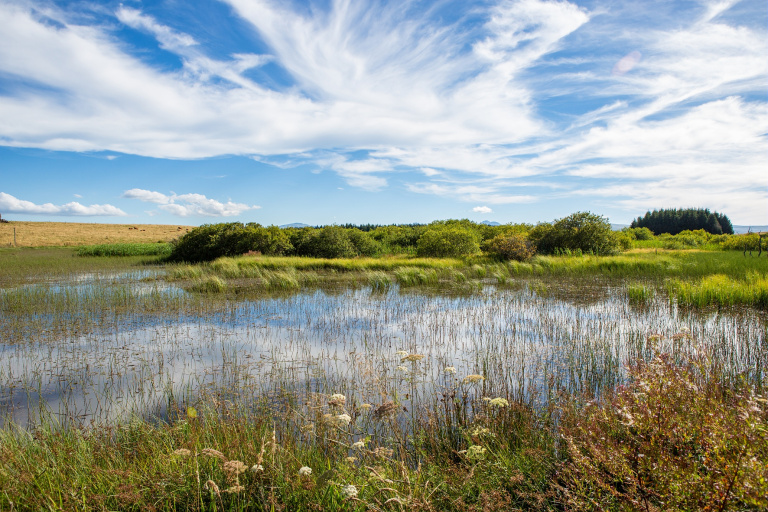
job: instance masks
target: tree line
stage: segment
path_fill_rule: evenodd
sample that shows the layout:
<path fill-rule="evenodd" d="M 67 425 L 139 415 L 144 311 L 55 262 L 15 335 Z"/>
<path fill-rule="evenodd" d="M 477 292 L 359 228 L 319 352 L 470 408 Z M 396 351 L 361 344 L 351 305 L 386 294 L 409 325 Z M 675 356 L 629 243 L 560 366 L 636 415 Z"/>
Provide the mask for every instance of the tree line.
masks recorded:
<path fill-rule="evenodd" d="M 193 229 L 174 242 L 170 260 L 191 262 L 208 261 L 224 256 L 234 256 L 248 253 L 281 256 L 305 256 L 331 258 L 404 254 L 426 257 L 464 257 L 483 253 L 503 259 L 526 260 L 537 252 L 548 254 L 571 253 L 612 254 L 631 246 L 631 237 L 625 233 L 613 232 L 607 218 L 588 212 L 578 212 L 550 223 L 490 225 L 476 223 L 466 219 L 436 221 L 426 225 L 367 225 L 346 227 L 334 225 L 320 227 L 282 228 L 251 223 L 245 224 L 236 222 L 204 225 Z"/>
<path fill-rule="evenodd" d="M 630 228 L 649 228 L 656 236 L 665 233 L 675 235 L 683 231 L 693 231 L 702 229 L 709 233 L 717 235 L 722 234 L 733 234 L 733 227 L 727 216 L 716 212 L 712 212 L 708 209 L 665 209 L 648 211 L 643 217 L 639 217 L 632 222 Z"/>

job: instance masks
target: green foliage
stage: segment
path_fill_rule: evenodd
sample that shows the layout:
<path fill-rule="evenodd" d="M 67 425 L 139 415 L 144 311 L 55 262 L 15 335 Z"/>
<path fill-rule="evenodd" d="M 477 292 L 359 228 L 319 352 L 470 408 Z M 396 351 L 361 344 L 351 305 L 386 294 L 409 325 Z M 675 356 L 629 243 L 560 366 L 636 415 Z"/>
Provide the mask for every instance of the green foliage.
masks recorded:
<path fill-rule="evenodd" d="M 306 230 L 301 233 L 302 237 L 296 246 L 296 254 L 302 256 L 308 256 L 322 258 L 337 258 L 354 257 L 359 253 L 350 239 L 348 231 L 339 226 L 326 226 L 319 229 Z"/>
<path fill-rule="evenodd" d="M 538 225 L 531 230 L 529 237 L 536 245 L 538 251 L 547 254 L 553 254 L 563 250 L 600 255 L 615 254 L 619 248 L 619 242 L 612 232 L 610 224 L 607 219 L 601 216 L 587 212 L 578 212 L 549 224 L 543 223 Z"/>
<path fill-rule="evenodd" d="M 746 387 L 734 390 L 727 388 L 718 378 L 718 369 L 703 355 L 679 365 L 665 353 L 648 362 L 639 362 L 630 368 L 630 382 L 597 401 L 582 407 L 574 405 L 565 408 L 562 433 L 567 447 L 568 459 L 559 470 L 560 489 L 565 508 L 569 510 L 764 510 L 768 505 L 768 442 L 768 410 L 765 399 Z"/>
<path fill-rule="evenodd" d="M 685 230 L 695 230 L 702 229 L 712 234 L 733 234 L 733 227 L 727 216 L 716 212 L 712 212 L 708 209 L 664 209 L 645 212 L 645 217 L 639 217 L 632 222 L 631 228 L 646 227 L 656 234 L 667 233 L 674 235 Z"/>
<path fill-rule="evenodd" d="M 745 234 L 728 236 L 719 240 L 721 248 L 725 250 L 754 251 L 758 251 L 761 244 L 764 251 L 768 250 L 768 240 L 763 239 L 756 233 Z"/>
<path fill-rule="evenodd" d="M 506 232 L 498 235 L 484 244 L 484 250 L 490 254 L 504 260 L 508 260 L 525 261 L 531 258 L 535 253 L 535 246 L 528 240 L 526 236 L 512 232 Z"/>
<path fill-rule="evenodd" d="M 216 276 L 205 276 L 194 282 L 190 288 L 193 291 L 200 293 L 223 293 L 226 289 L 226 283 L 220 278 Z"/>
<path fill-rule="evenodd" d="M 424 257 L 458 257 L 474 255 L 480 252 L 480 248 L 478 240 L 478 235 L 468 228 L 460 225 L 447 225 L 433 224 L 422 234 L 418 241 L 417 248 L 417 255 Z"/>
<path fill-rule="evenodd" d="M 246 225 L 234 223 L 207 224 L 193 229 L 178 239 L 174 244 L 170 259 L 172 261 L 200 262 L 213 260 L 225 256 L 234 256 L 250 252 L 257 252 L 268 255 L 281 255 L 290 252 L 293 247 L 289 238 L 284 231 L 275 226 L 265 228 L 257 224 L 250 224 Z"/>
<path fill-rule="evenodd" d="M 655 237 L 652 231 L 646 227 L 636 227 L 634 228 L 624 228 L 622 231 L 628 234 L 635 240 L 639 240 L 644 241 L 651 240 Z"/>
<path fill-rule="evenodd" d="M 116 243 L 114 244 L 104 244 L 79 247 L 75 252 L 77 256 L 106 257 L 147 256 L 155 256 L 166 257 L 170 255 L 173 248 L 171 244 L 165 243 Z"/>

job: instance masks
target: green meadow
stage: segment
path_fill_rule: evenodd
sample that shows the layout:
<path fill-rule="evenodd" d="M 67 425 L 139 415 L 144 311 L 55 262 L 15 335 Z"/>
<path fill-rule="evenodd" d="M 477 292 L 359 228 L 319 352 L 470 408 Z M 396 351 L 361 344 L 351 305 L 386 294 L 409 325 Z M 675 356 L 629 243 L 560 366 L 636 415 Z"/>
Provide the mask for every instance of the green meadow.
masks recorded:
<path fill-rule="evenodd" d="M 614 254 L 560 253 L 507 261 L 487 252 L 441 257 L 408 253 L 332 258 L 248 254 L 192 263 L 171 261 L 172 246 L 134 243 L 74 248 L 0 249 L 0 417 L 0 510 L 426 510 L 764 510 L 768 505 L 768 404 L 765 395 L 768 360 L 768 258 L 740 251 L 638 247 Z"/>

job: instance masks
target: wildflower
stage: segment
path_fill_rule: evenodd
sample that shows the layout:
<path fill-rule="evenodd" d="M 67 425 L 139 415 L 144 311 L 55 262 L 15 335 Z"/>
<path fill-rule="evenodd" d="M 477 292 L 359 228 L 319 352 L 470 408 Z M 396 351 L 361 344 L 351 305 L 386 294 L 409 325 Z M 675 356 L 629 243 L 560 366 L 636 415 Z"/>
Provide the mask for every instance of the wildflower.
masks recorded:
<path fill-rule="evenodd" d="M 352 419 L 348 414 L 341 414 L 335 417 L 338 425 L 341 426 L 345 426 L 349 425 Z"/>
<path fill-rule="evenodd" d="M 397 365 L 396 370 L 404 373 L 408 373 L 409 371 L 407 367 L 403 366 L 398 366 Z"/>
<path fill-rule="evenodd" d="M 493 435 L 489 428 L 478 426 L 468 432 L 474 437 L 487 436 L 491 436 Z"/>
<path fill-rule="evenodd" d="M 457 372 L 456 368 L 452 366 L 449 366 L 445 368 L 444 371 L 446 374 L 456 374 Z"/>
<path fill-rule="evenodd" d="M 237 484 L 225 490 L 224 492 L 231 493 L 237 493 L 241 492 L 245 490 L 245 487 L 241 485 Z"/>
<path fill-rule="evenodd" d="M 185 457 L 189 457 L 191 455 L 191 451 L 187 449 L 183 448 L 179 449 L 178 449 L 173 452 L 173 455 Z"/>
<path fill-rule="evenodd" d="M 398 357 L 402 358 L 408 356 L 409 354 L 407 351 L 399 350 L 395 353 Z"/>
<path fill-rule="evenodd" d="M 311 475 L 312 471 L 312 469 L 310 467 L 304 466 L 299 469 L 298 474 L 301 476 L 307 476 Z"/>
<path fill-rule="evenodd" d="M 383 447 L 379 447 L 374 450 L 374 455 L 378 457 L 385 458 L 390 458 L 394 454 L 394 450 Z"/>
<path fill-rule="evenodd" d="M 401 363 L 406 361 L 411 362 L 415 362 L 420 360 L 424 358 L 424 355 L 420 354 L 409 354 L 401 359 Z"/>
<path fill-rule="evenodd" d="M 255 464 L 249 469 L 254 473 L 262 472 L 264 471 L 264 467 L 260 464 Z"/>
<path fill-rule="evenodd" d="M 376 408 L 373 414 L 375 419 L 380 419 L 385 417 L 394 416 L 396 411 L 396 406 L 394 402 L 390 401 L 391 402 L 387 402 Z"/>
<path fill-rule="evenodd" d="M 224 472 L 235 475 L 238 475 L 245 472 L 247 468 L 244 463 L 238 460 L 233 460 L 225 463 L 222 468 Z"/>
<path fill-rule="evenodd" d="M 357 461 L 357 458 L 352 456 L 348 456 L 347 458 L 346 456 L 346 461 L 351 464 Z"/>
<path fill-rule="evenodd" d="M 331 401 L 345 402 L 347 400 L 346 399 L 345 395 L 337 393 L 336 394 L 332 394 L 330 398 Z"/>
<path fill-rule="evenodd" d="M 342 492 L 347 499 L 357 497 L 358 493 L 358 492 L 357 488 L 353 485 L 349 484 L 350 485 L 347 485 L 342 488 Z"/>
<path fill-rule="evenodd" d="M 490 400 L 489 402 L 489 406 L 492 407 L 498 408 L 509 407 L 509 402 L 504 398 L 502 398 L 498 397 L 500 398 L 495 398 Z"/>
<path fill-rule="evenodd" d="M 227 461 L 227 459 L 222 452 L 219 451 L 214 449 L 208 448 L 204 448 L 201 453 L 209 457 L 217 458 L 225 462 Z"/>
<path fill-rule="evenodd" d="M 218 495 L 220 494 L 220 490 L 217 484 L 211 480 L 208 480 L 204 486 L 212 492 Z"/>
<path fill-rule="evenodd" d="M 475 374 L 471 374 L 473 375 L 467 375 L 463 380 L 464 383 L 468 383 L 473 384 L 481 381 L 485 378 L 481 375 Z"/>
<path fill-rule="evenodd" d="M 368 410 L 372 408 L 372 405 L 367 403 L 364 403 L 360 405 L 360 408 L 364 410 Z"/>
<path fill-rule="evenodd" d="M 486 450 L 484 447 L 477 445 L 473 445 L 469 447 L 466 453 L 466 457 L 471 460 L 482 460 L 485 456 Z"/>
<path fill-rule="evenodd" d="M 352 448 L 355 449 L 364 449 L 365 447 L 365 442 L 361 440 L 362 441 L 358 441 L 352 444 Z"/>

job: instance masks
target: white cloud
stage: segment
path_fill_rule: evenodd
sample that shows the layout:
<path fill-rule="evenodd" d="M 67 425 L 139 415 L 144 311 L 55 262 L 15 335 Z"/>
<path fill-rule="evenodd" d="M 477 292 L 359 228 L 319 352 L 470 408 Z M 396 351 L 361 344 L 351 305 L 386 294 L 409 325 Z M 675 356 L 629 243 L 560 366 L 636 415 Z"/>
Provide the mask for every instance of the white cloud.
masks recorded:
<path fill-rule="evenodd" d="M 249 210 L 259 209 L 260 206 L 237 203 L 230 201 L 223 203 L 213 199 L 209 199 L 205 195 L 193 193 L 180 195 L 174 194 L 168 195 L 158 192 L 135 188 L 125 191 L 122 197 L 158 204 L 159 209 L 171 214 L 183 217 L 194 216 L 225 217 L 239 215 Z"/>
<path fill-rule="evenodd" d="M 56 24 L 41 19 L 39 2 L 0 2 L 0 74 L 40 87 L 23 87 L 0 96 L 0 141 L 5 145 L 79 151 L 105 150 L 166 158 L 196 158 L 239 153 L 283 167 L 307 164 L 337 173 L 351 186 L 376 191 L 388 186 L 392 173 L 415 170 L 420 181 L 406 184 L 407 190 L 485 204 L 525 203 L 591 194 L 600 200 L 608 190 L 622 191 L 626 180 L 643 193 L 615 201 L 628 209 L 659 204 L 690 191 L 720 185 L 723 171 L 758 191 L 750 196 L 727 184 L 720 202 L 730 211 L 752 209 L 751 218 L 763 217 L 764 181 L 758 168 L 764 164 L 768 113 L 763 93 L 768 71 L 766 30 L 728 21 L 728 10 L 735 1 L 709 1 L 698 7 L 686 6 L 674 23 L 663 28 L 622 21 L 609 24 L 610 12 L 589 13 L 572 2 L 551 0 L 498 0 L 465 9 L 475 25 L 445 24 L 436 5 L 426 9 L 419 3 L 332 1 L 327 8 L 292 9 L 293 3 L 274 0 L 224 0 L 269 48 L 269 56 L 234 51 L 228 58 L 211 58 L 203 35 L 183 34 L 137 8 L 120 7 L 114 15 L 119 23 L 154 37 L 162 49 L 180 57 L 184 68 L 171 71 L 154 67 L 120 40 L 110 24 L 88 26 L 69 12 L 45 5 Z M 163 194 L 134 189 L 134 196 L 180 215 L 236 215 L 245 205 Z M 284 86 L 258 84 L 247 71 L 269 62 L 286 71 L 292 82 Z M 548 102 L 568 104 L 575 95 L 593 105 L 585 114 L 562 107 L 559 118 L 546 119 L 554 108 Z M 531 180 L 551 189 L 539 195 L 518 190 Z M 646 4 L 630 2 L 617 6 L 645 14 Z M 665 169 L 676 169 L 675 181 L 668 181 Z"/>
<path fill-rule="evenodd" d="M 89 206 L 85 206 L 77 202 L 72 202 L 61 205 L 55 205 L 51 203 L 39 204 L 24 200 L 19 199 L 7 193 L 0 192 L 0 211 L 11 213 L 38 215 L 81 216 L 126 216 L 127 214 L 117 207 L 107 204 L 102 205 L 94 204 Z"/>
<path fill-rule="evenodd" d="M 486 214 L 488 213 L 492 213 L 493 210 L 489 207 L 485 206 L 477 206 L 472 209 L 473 212 Z"/>

